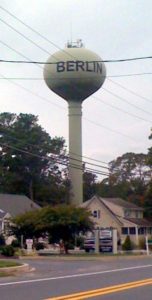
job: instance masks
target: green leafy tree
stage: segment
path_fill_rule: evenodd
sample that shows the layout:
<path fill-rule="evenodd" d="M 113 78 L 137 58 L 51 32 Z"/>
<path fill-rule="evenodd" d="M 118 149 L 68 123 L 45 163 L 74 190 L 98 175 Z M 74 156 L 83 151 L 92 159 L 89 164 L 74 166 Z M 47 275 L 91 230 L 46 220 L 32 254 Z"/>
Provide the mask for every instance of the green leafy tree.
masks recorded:
<path fill-rule="evenodd" d="M 138 154 L 132 153 L 126 153 L 109 163 L 110 170 L 110 174 L 108 180 L 109 187 L 112 192 L 113 197 L 122 197 L 132 202 L 132 201 L 139 205 L 144 205 L 145 193 L 147 187 L 147 183 L 150 179 L 150 169 L 148 165 L 147 167 L 147 155 L 142 153 Z"/>
<path fill-rule="evenodd" d="M 59 137 L 51 138 L 49 134 L 38 124 L 38 119 L 36 116 L 29 114 L 22 114 L 17 115 L 13 113 L 0 113 L 0 168 L 1 172 L 0 183 L 0 191 L 4 192 L 24 194 L 28 196 L 32 199 L 35 199 L 43 203 L 43 196 L 47 203 L 55 201 L 54 196 L 58 197 L 59 201 L 63 201 L 62 197 L 65 198 L 67 192 L 67 188 L 62 174 L 58 158 L 58 155 L 64 155 L 65 143 L 64 139 Z M 47 190 L 49 185 L 49 191 Z"/>
<path fill-rule="evenodd" d="M 94 174 L 90 172 L 84 172 L 83 177 L 83 191 L 84 201 L 85 201 L 91 198 L 96 192 L 96 184 L 95 186 L 96 182 L 97 176 Z"/>
<path fill-rule="evenodd" d="M 51 236 L 52 242 L 58 242 L 62 240 L 65 247 L 65 252 L 68 253 L 68 248 L 70 243 L 74 240 L 75 236 L 79 234 L 80 232 L 84 233 L 89 230 L 93 230 L 93 224 L 90 218 L 90 213 L 83 208 L 74 207 L 69 205 L 61 205 L 57 206 L 49 206 L 33 212 L 29 212 L 19 216 L 12 220 L 15 225 L 12 230 L 17 237 L 24 235 L 24 238 L 33 238 L 48 234 Z"/>
<path fill-rule="evenodd" d="M 151 219 L 152 219 L 152 148 L 151 146 L 148 150 L 148 156 L 147 163 L 150 169 L 151 175 L 151 177 L 149 183 L 147 187 L 146 193 L 146 197 L 144 205 L 145 209 L 145 216 Z M 152 138 L 152 132 L 149 137 L 150 141 Z"/>

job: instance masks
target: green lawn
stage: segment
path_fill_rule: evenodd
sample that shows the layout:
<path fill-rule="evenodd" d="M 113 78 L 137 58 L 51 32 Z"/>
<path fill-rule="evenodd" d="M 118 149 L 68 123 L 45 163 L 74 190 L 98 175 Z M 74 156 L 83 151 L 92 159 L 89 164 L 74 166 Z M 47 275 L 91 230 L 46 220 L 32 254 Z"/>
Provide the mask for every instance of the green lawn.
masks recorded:
<path fill-rule="evenodd" d="M 14 261 L 0 260 L 0 268 L 12 267 L 16 266 L 20 266 L 21 264 L 17 262 Z"/>

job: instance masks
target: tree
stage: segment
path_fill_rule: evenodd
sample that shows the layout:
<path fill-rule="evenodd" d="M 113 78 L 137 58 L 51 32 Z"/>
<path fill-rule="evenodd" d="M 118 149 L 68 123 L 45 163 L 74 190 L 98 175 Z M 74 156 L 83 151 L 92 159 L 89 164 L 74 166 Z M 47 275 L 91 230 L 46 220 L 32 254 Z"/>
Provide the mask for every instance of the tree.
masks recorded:
<path fill-rule="evenodd" d="M 1 172 L 0 185 L 0 191 L 4 192 L 24 194 L 28 196 L 32 199 L 37 199 L 40 204 L 43 200 L 43 196 L 48 203 L 54 196 L 55 189 L 60 200 L 62 200 L 62 195 L 59 191 L 61 186 L 61 192 L 66 195 L 66 186 L 64 185 L 64 181 L 58 158 L 58 155 L 64 155 L 65 143 L 64 139 L 60 137 L 51 138 L 49 134 L 38 124 L 38 117 L 30 114 L 22 114 L 17 115 L 13 113 L 0 113 L 0 168 Z M 49 185 L 49 193 L 47 188 Z"/>
<path fill-rule="evenodd" d="M 137 204 L 143 205 L 144 203 L 145 192 L 147 187 L 147 184 L 150 180 L 151 172 L 149 166 L 147 166 L 147 155 L 141 153 L 137 154 L 133 153 L 127 153 L 119 157 L 115 160 L 110 162 L 109 164 L 110 168 L 110 173 L 108 181 L 109 185 L 114 192 L 116 196 L 120 196 L 126 198 L 127 200 L 135 202 Z"/>
<path fill-rule="evenodd" d="M 90 218 L 90 213 L 83 208 L 74 207 L 69 205 L 61 205 L 53 207 L 48 206 L 36 211 L 28 213 L 23 214 L 12 220 L 15 225 L 13 231 L 17 237 L 22 234 L 24 237 L 29 238 L 37 237 L 43 235 L 49 234 L 51 236 L 52 242 L 58 242 L 61 240 L 63 241 L 65 248 L 65 252 L 68 253 L 68 247 L 70 242 L 74 240 L 75 236 L 81 232 L 84 233 L 93 229 L 93 224 Z"/>
<path fill-rule="evenodd" d="M 113 182 L 113 184 L 117 184 L 123 182 L 132 182 L 136 179 L 139 179 L 139 181 L 145 183 L 146 180 L 150 178 L 150 170 L 148 166 L 147 165 L 147 155 L 145 154 L 139 153 L 141 154 L 137 154 L 130 152 L 132 153 L 126 153 L 114 160 L 109 163 L 110 170 L 110 174 L 109 181 Z"/>
<path fill-rule="evenodd" d="M 145 208 L 145 216 L 151 219 L 152 219 L 152 148 L 151 146 L 148 150 L 148 156 L 147 163 L 150 169 L 151 175 L 149 183 L 147 187 L 146 193 L 145 206 L 144 204 Z M 152 138 L 152 132 L 149 137 L 150 141 Z"/>
<path fill-rule="evenodd" d="M 88 171 L 84 172 L 83 177 L 83 189 L 84 193 L 83 191 L 84 201 L 85 201 L 91 198 L 96 192 L 96 185 L 95 185 L 97 177 L 96 175 L 90 172 L 86 172 Z"/>

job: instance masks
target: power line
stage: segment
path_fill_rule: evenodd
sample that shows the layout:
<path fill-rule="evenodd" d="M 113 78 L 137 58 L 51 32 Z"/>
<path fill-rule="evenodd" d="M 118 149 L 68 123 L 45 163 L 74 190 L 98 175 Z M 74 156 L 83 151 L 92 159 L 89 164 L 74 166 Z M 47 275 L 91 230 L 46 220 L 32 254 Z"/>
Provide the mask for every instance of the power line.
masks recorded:
<path fill-rule="evenodd" d="M 54 154 L 56 153 L 49 152 L 49 155 L 52 155 L 53 158 L 62 159 L 62 158 L 66 159 L 70 159 L 69 158 L 77 162 L 82 162 L 83 164 L 87 164 L 98 167 L 106 169 L 110 170 L 109 169 L 109 168 L 98 164 L 94 164 L 89 162 L 80 160 L 81 159 L 74 158 L 74 157 L 70 155 L 70 157 L 66 155 Z M 6 133 L 6 132 L 2 132 L 1 135 L 5 135 L 6 138 L 17 141 L 23 143 L 24 141 L 25 140 L 21 139 L 11 136 L 7 134 Z M 24 143 L 24 146 L 29 146 L 34 148 L 38 148 L 38 146 L 34 144 L 28 143 Z M 6 129 L 4 130 L 6 131 Z"/>
<path fill-rule="evenodd" d="M 105 105 L 107 105 L 111 106 L 111 107 L 123 112 L 124 113 L 128 114 L 132 116 L 145 121 L 148 121 L 131 113 L 129 113 L 123 110 L 112 105 L 107 104 L 106 102 L 102 101 Z M 113 93 L 107 90 L 107 92 L 111 93 L 112 94 L 122 100 L 131 105 L 127 100 L 121 98 L 117 95 L 116 95 Z M 23 37 L 29 39 L 27 40 L 33 43 L 33 41 L 32 40 L 28 38 L 17 30 L 18 33 L 22 35 Z M 150 114 L 150 113 L 143 110 L 134 105 L 131 106 L 133 106 L 140 110 L 141 110 L 149 114 Z M 41 49 L 42 50 L 48 53 L 49 52 L 44 49 L 45 48 L 40 47 Z M 31 59 L 30 61 L 26 61 L 26 63 L 32 63 Z M 10 26 L 12 29 L 16 31 L 16 29 L 13 28 L 15 27 Z M 39 45 L 34 42 L 34 46 L 35 45 L 39 47 Z M 9 26 L 9 24 L 8 23 L 4 21 L 5 24 Z M 7 13 L 9 13 L 8 11 L 7 11 L 6 9 Z M 14 15 L 10 13 L 13 16 L 14 16 Z M 102 89 L 106 90 L 105 88 Z M 149 120 L 148 122 L 150 122 Z M 30 28 L 31 30 L 31 27 Z"/>
<path fill-rule="evenodd" d="M 102 88 L 106 91 L 112 94 L 116 97 L 122 100 L 123 101 L 124 101 L 130 105 L 133 106 L 138 109 L 141 110 L 146 113 L 151 115 L 152 114 L 142 109 L 137 106 L 130 103 L 125 99 L 109 91 L 104 88 Z M 104 100 L 101 100 L 104 104 L 109 106 L 113 108 L 123 112 L 124 113 L 128 114 L 139 119 L 146 120 L 133 114 L 127 112 L 121 109 L 116 107 L 113 105 L 107 104 L 109 103 L 102 101 Z M 13 48 L 8 46 L 6 43 L 2 42 L 1 43 L 3 44 L 20 55 L 28 59 L 29 60 L 30 60 L 29 62 L 31 63 L 31 60 L 27 57 L 22 54 L 21 52 L 17 51 Z M 1 78 L 5 79 L 4 77 Z M 94 98 L 96 97 L 94 96 L 93 96 Z M 98 99 L 97 96 L 96 99 Z"/>
<path fill-rule="evenodd" d="M 67 53 L 64 49 L 60 48 L 58 45 L 51 41 L 46 37 L 36 30 L 29 25 L 24 22 L 16 16 L 2 6 L 0 6 L 0 9 L 4 11 L 18 21 L 32 31 L 38 35 L 46 41 L 48 42 L 55 47 L 64 52 Z M 152 57 L 152 56 L 144 56 L 142 57 L 136 57 L 132 58 L 118 59 L 102 60 L 101 62 L 113 63 L 118 62 L 134 61 L 138 60 L 151 59 Z M 1 20 L 3 19 L 0 19 L 0 20 L 3 22 L 6 24 L 8 23 L 4 21 Z M 42 51 L 42 49 L 44 48 L 40 47 Z M 68 55 L 70 55 L 69 52 Z M 19 33 L 18 30 L 17 32 Z M 11 26 L 10 24 L 9 26 Z"/>
<path fill-rule="evenodd" d="M 139 94 L 130 89 L 127 88 L 121 84 L 114 81 L 110 79 L 108 79 L 109 81 L 118 86 L 132 94 L 140 98 L 152 103 L 152 100 L 151 100 L 146 97 L 142 96 Z"/>
<path fill-rule="evenodd" d="M 148 72 L 150 73 L 138 73 L 126 74 L 122 75 L 124 74 L 116 75 L 107 75 L 106 78 L 113 78 L 117 77 L 117 78 L 121 77 L 134 76 L 151 75 L 152 75 L 152 73 Z M 44 78 L 38 77 L 9 77 L 3 78 L 1 77 L 0 79 L 4 79 L 17 80 L 33 80 L 44 81 Z M 137 96 L 137 95 L 146 100 L 148 100 L 148 99 L 132 91 L 133 94 Z M 38 64 L 35 66 L 41 67 Z M 129 89 L 123 88 L 125 89 L 129 91 Z M 148 101 L 151 102 L 151 100 Z M 114 81 L 113 82 L 114 84 Z M 115 83 L 116 85 L 116 82 Z M 130 91 L 131 93 L 131 90 Z"/>
<path fill-rule="evenodd" d="M 28 91 L 33 94 L 39 97 L 40 98 L 38 94 L 34 93 L 27 89 L 16 83 L 16 85 L 20 86 L 21 87 L 25 90 Z M 23 37 L 29 39 L 27 40 L 33 43 L 33 41 L 32 40 L 28 38 L 17 30 L 18 33 L 22 35 Z M 10 27 L 12 29 L 16 31 L 16 29 L 10 25 L 6 22 L 4 20 L 4 23 Z M 41 51 L 42 50 L 46 52 L 46 50 L 41 47 Z M 35 42 L 34 45 L 38 46 L 39 47 Z M 45 97 L 41 97 L 41 100 L 43 98 L 44 101 L 44 98 Z M 138 116 L 136 116 L 132 114 L 135 118 L 136 117 Z M 142 118 L 139 117 L 141 120 Z M 54 102 L 53 105 L 55 105 Z M 92 120 L 91 123 L 93 123 Z M 58 106 L 57 104 L 56 106 Z M 118 109 L 117 107 L 116 109 Z M 4 76 L 3 77 L 4 79 Z M 46 102 L 46 99 L 45 100 Z"/>
<path fill-rule="evenodd" d="M 50 52 L 49 52 L 44 48 L 40 46 L 31 39 L 26 36 L 22 33 L 16 29 L 11 25 L 7 22 L 5 21 L 1 18 L 0 17 L 0 21 L 10 28 L 17 33 L 23 37 L 37 47 L 44 52 L 50 55 Z M 33 63 L 31 62 L 24 62 L 27 63 Z"/>
<path fill-rule="evenodd" d="M 113 75 L 107 76 L 110 78 L 125 77 L 139 76 L 148 75 L 152 75 L 152 72 L 140 72 L 142 73 L 137 73 L 123 74 Z"/>
<path fill-rule="evenodd" d="M 114 93 L 103 87 L 103 90 L 117 98 L 131 106 L 134 107 L 139 110 L 144 112 L 145 113 L 150 114 L 148 115 L 152 115 L 152 113 L 145 110 L 131 103 L 127 100 L 125 98 L 121 97 L 118 95 Z M 133 114 L 132 115 L 137 117 L 135 118 L 138 118 L 143 119 Z M 149 120 L 146 121 L 151 122 Z M 127 114 L 132 114 L 130 113 L 129 113 Z M 144 118 L 143 120 L 145 120 Z"/>
<path fill-rule="evenodd" d="M 15 85 L 19 87 L 29 93 L 37 97 L 50 104 L 60 108 L 61 109 L 65 109 L 63 106 L 56 104 L 44 97 L 39 95 L 39 94 L 36 93 L 27 88 L 24 87 L 18 83 L 14 82 L 13 82 L 9 79 L 8 79 L 3 75 L 0 73 L 0 77 L 1 76 L 9 81 L 10 83 Z"/>
<path fill-rule="evenodd" d="M 14 146 L 4 143 L 1 143 L 0 141 L 0 144 L 4 146 L 5 147 L 12 149 L 16 151 L 18 151 L 22 153 L 24 153 L 28 155 L 42 159 L 46 159 L 46 160 L 50 161 L 51 158 L 52 160 L 52 158 L 44 156 L 41 156 L 37 154 L 31 152 Z M 53 162 L 57 163 L 64 166 L 68 167 L 70 166 L 76 169 L 83 170 L 83 167 L 78 166 L 80 165 L 75 164 L 71 163 L 73 164 L 68 164 L 59 160 L 55 159 L 53 159 Z M 88 168 L 86 168 L 86 170 L 91 171 L 99 175 L 104 175 L 109 176 L 109 173 L 103 172 L 99 170 Z"/>
<path fill-rule="evenodd" d="M 82 118 L 88 122 L 100 127 L 101 127 L 109 131 L 111 131 L 115 133 L 125 137 L 129 139 L 134 141 L 135 139 L 127 135 L 115 130 L 108 127 L 100 124 L 94 121 L 90 120 L 86 118 Z"/>
<path fill-rule="evenodd" d="M 152 123 L 151 121 L 138 116 L 132 113 L 129 113 L 129 112 L 117 107 L 117 106 L 110 104 L 101 99 L 96 96 L 91 95 L 93 96 L 92 97 L 100 102 L 102 102 L 106 105 L 115 109 L 124 113 L 140 120 L 147 122 L 151 124 Z M 121 98 L 121 97 L 115 95 L 115 97 L 122 99 Z M 109 91 L 110 94 L 113 95 L 114 95 L 113 93 Z M 107 90 L 103 88 L 103 89 L 107 91 Z"/>
<path fill-rule="evenodd" d="M 59 62 L 54 62 L 40 61 L 36 61 L 30 60 L 32 61 L 16 60 L 12 60 L 0 59 L 1 64 L 2 63 L 6 63 L 23 64 L 30 64 L 49 65 L 54 65 L 58 63 Z M 103 63 L 126 62 L 130 61 L 139 60 L 152 59 L 152 56 L 148 56 L 150 57 L 141 57 L 129 59 L 111 60 L 89 60 L 89 63 L 99 63 L 99 62 Z M 32 43 L 43 51 L 50 55 L 50 53 L 43 48 L 39 46 L 38 45 L 38 44 L 34 42 L 30 39 L 25 36 L 25 35 L 21 33 L 12 26 L 8 24 L 8 23 L 4 21 L 0 18 L 0 22 L 1 21 L 5 23 L 12 29 L 14 30 L 25 38 L 30 42 L 32 42 Z M 76 59 L 73 63 L 76 63 L 78 59 L 78 58 L 73 57 Z M 57 59 L 58 58 L 54 55 L 51 56 Z M 69 56 L 71 56 L 70 53 L 66 52 Z M 123 76 L 130 76 L 128 75 L 120 75 Z M 148 73 L 146 74 L 150 74 L 152 73 Z M 115 77 L 117 76 L 119 75 L 115 75 Z"/>
<path fill-rule="evenodd" d="M 15 52 L 26 59 L 30 62 L 32 62 L 32 60 L 28 57 L 24 55 L 24 54 L 17 50 L 12 47 L 3 41 L 1 39 L 0 43 L 11 50 Z M 42 67 L 37 64 L 36 66 L 42 69 L 44 69 Z"/>

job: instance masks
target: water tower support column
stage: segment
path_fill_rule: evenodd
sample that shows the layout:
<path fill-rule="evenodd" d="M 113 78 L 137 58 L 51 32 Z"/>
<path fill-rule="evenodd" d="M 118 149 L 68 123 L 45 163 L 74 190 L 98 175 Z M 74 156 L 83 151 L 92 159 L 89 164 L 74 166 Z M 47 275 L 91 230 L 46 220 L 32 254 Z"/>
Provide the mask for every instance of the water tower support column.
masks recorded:
<path fill-rule="evenodd" d="M 80 205 L 83 201 L 83 178 L 82 157 L 82 107 L 81 102 L 71 101 L 69 101 L 69 175 L 71 183 L 70 192 L 70 203 L 76 205 Z"/>

